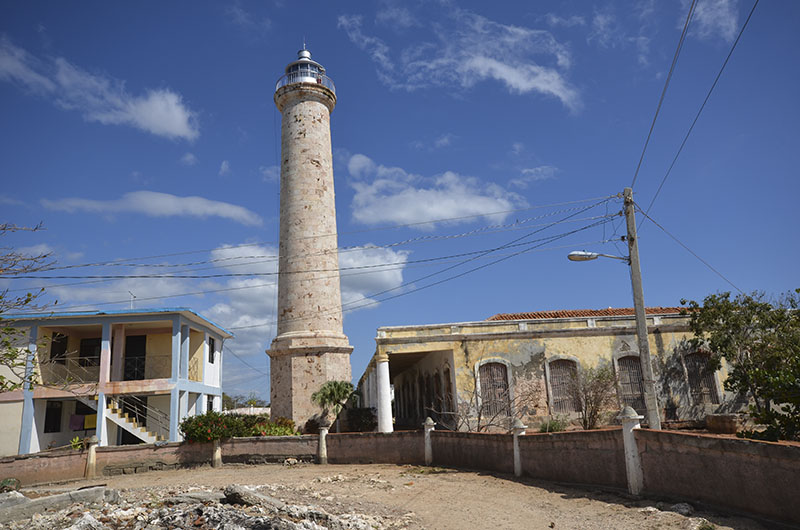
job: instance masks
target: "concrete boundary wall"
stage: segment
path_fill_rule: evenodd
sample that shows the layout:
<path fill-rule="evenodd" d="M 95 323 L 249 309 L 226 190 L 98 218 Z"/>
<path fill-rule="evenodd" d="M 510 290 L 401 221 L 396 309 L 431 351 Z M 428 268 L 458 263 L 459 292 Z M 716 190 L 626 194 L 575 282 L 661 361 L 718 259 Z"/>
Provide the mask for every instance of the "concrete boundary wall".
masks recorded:
<path fill-rule="evenodd" d="M 635 429 L 634 434 L 643 472 L 643 496 L 700 502 L 783 521 L 800 523 L 800 444 L 760 442 L 713 435 Z M 626 488 L 627 482 L 621 429 L 525 435 L 519 438 L 522 475 L 556 482 Z M 393 433 L 348 433 L 327 435 L 328 462 L 332 464 L 361 464 L 380 463 L 422 465 L 425 460 L 423 431 L 402 431 Z M 513 439 L 510 434 L 493 434 L 434 431 L 431 435 L 432 465 L 504 473 L 514 473 Z M 212 444 L 170 443 L 166 444 L 107 447 L 97 448 L 97 476 L 210 465 L 213 453 Z M 86 465 L 86 451 L 62 450 L 0 459 L 0 478 L 18 478 L 23 486 L 83 478 Z M 292 437 L 235 438 L 221 443 L 223 462 L 236 463 L 281 462 L 290 457 L 308 461 L 315 459 L 319 440 L 317 434 Z"/>
<path fill-rule="evenodd" d="M 328 457 L 328 462 L 332 464 L 370 464 L 375 463 L 398 464 L 415 464 L 420 465 L 424 463 L 424 448 L 423 433 L 419 431 L 399 431 L 392 433 L 356 433 L 328 434 L 326 438 Z"/>
<path fill-rule="evenodd" d="M 627 483 L 622 434 L 620 428 L 610 429 L 543 434 L 539 433 L 520 437 L 520 452 L 523 474 L 536 478 L 560 482 L 609 486 L 624 489 Z"/>
<path fill-rule="evenodd" d="M 513 445 L 511 435 L 504 434 L 470 433 L 446 431 L 432 431 L 431 440 L 434 465 L 459 468 L 483 470 L 504 473 L 513 473 Z"/>
<path fill-rule="evenodd" d="M 800 523 L 800 443 L 776 443 L 739 439 L 710 435 L 639 429 L 635 433 L 642 464 L 645 495 L 695 499 L 714 505 L 763 515 L 772 518 Z"/>

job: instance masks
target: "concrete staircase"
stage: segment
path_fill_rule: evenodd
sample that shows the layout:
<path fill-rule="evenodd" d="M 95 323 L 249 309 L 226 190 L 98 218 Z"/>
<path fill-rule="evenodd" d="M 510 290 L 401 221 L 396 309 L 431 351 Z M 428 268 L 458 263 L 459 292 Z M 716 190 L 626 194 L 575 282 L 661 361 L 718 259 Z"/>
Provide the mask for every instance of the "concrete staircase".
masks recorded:
<path fill-rule="evenodd" d="M 165 438 L 155 433 L 147 431 L 146 427 L 139 425 L 135 418 L 130 417 L 128 413 L 123 412 L 120 404 L 112 397 L 109 401 L 109 406 L 106 410 L 106 417 L 117 425 L 146 443 L 153 443 L 164 440 Z"/>

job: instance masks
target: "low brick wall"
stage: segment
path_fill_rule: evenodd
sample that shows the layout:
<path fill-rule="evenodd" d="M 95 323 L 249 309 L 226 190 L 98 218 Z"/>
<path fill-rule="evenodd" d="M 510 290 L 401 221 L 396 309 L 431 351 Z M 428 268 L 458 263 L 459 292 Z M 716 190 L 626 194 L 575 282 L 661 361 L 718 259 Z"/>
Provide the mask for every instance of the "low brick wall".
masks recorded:
<path fill-rule="evenodd" d="M 22 455 L 0 458 L 0 479 L 15 478 L 19 480 L 22 485 L 30 485 L 47 482 L 66 481 L 84 476 L 87 455 L 87 451 L 77 451 L 69 449 L 43 452 L 29 455 Z"/>
<path fill-rule="evenodd" d="M 760 442 L 712 435 L 690 434 L 642 429 L 635 432 L 643 469 L 645 494 L 700 500 L 711 504 L 764 515 L 768 517 L 800 523 L 800 444 Z"/>
<path fill-rule="evenodd" d="M 257 464 L 282 462 L 287 458 L 291 457 L 305 461 L 315 461 L 318 447 L 318 435 L 303 435 L 288 437 L 262 437 L 234 438 L 226 441 L 221 444 L 223 463 L 234 463 Z"/>
<path fill-rule="evenodd" d="M 109 476 L 123 474 L 129 474 L 150 471 L 175 469 L 183 467 L 192 467 L 210 464 L 213 452 L 213 445 L 209 443 L 185 443 L 174 442 L 160 445 L 151 444 L 102 447 L 97 447 L 97 476 L 105 475 Z M 82 474 L 71 478 L 81 478 Z"/>
<path fill-rule="evenodd" d="M 623 488 L 627 488 L 627 482 L 621 429 L 609 429 L 542 434 L 538 433 L 521 436 L 519 440 L 523 473 L 531 477 L 561 482 L 602 485 Z"/>
<path fill-rule="evenodd" d="M 400 464 L 424 464 L 424 442 L 423 433 L 419 431 L 400 431 L 393 433 L 352 433 L 328 434 L 326 438 L 328 462 L 332 464 L 366 464 L 377 463 Z"/>
<path fill-rule="evenodd" d="M 431 436 L 433 459 L 433 464 L 442 466 L 492 471 L 506 473 L 513 473 L 513 442 L 512 435 L 502 434 L 470 433 L 443 431 L 432 431 Z"/>

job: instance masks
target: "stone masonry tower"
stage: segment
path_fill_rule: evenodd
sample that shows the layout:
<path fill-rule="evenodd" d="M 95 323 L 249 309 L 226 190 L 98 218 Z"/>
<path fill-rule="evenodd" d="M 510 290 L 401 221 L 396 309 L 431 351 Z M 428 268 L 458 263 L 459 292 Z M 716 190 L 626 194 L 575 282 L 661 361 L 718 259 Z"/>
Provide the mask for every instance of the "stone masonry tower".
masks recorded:
<path fill-rule="evenodd" d="M 353 348 L 343 333 L 334 188 L 330 131 L 330 114 L 336 103 L 335 87 L 331 79 L 326 76 L 324 67 L 311 59 L 311 53 L 304 48 L 298 54 L 298 59 L 286 66 L 286 73 L 277 83 L 274 101 L 282 115 L 281 139 L 279 281 L 277 335 L 267 352 L 271 359 L 271 416 L 292 418 L 300 429 L 320 409 L 311 403 L 311 394 L 328 380 L 351 380 L 350 354 Z"/>

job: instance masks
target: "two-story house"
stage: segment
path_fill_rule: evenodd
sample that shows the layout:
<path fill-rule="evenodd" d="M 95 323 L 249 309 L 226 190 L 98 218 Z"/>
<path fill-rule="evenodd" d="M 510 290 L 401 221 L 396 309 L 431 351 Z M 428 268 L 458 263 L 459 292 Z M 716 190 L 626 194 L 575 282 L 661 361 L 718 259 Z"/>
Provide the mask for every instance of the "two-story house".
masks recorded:
<path fill-rule="evenodd" d="M 228 331 L 186 308 L 147 310 L 73 312 L 17 315 L 4 315 L 3 323 L 24 331 L 20 335 L 25 338 L 20 351 L 27 352 L 25 371 L 34 374 L 35 383 L 17 391 L 0 393 L 0 416 L 5 420 L 0 435 L 0 455 L 23 454 L 66 445 L 75 437 L 83 438 L 96 434 L 102 446 L 134 443 L 181 440 L 178 425 L 184 417 L 222 408 L 221 380 L 223 341 L 233 336 Z"/>

